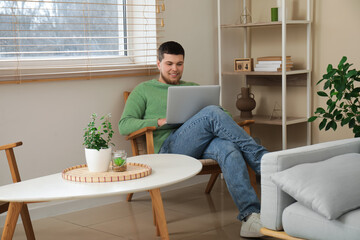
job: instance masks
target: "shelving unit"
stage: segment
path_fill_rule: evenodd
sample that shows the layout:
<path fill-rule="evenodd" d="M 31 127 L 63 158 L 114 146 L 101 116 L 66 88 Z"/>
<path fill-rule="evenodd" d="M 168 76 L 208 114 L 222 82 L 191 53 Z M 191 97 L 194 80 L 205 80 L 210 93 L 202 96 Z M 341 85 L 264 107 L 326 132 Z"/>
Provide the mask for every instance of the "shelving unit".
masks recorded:
<path fill-rule="evenodd" d="M 311 143 L 311 127 L 307 120 L 310 116 L 311 106 L 311 64 L 312 49 L 311 48 L 311 30 L 312 16 L 311 14 L 312 0 L 305 0 L 307 8 L 306 16 L 306 20 L 286 20 L 286 0 L 282 0 L 281 16 L 284 21 L 274 22 L 248 23 L 240 24 L 221 24 L 221 0 L 218 0 L 218 41 L 219 83 L 221 87 L 223 84 L 223 77 L 230 76 L 241 76 L 245 79 L 246 85 L 279 86 L 281 86 L 281 100 L 282 106 L 281 115 L 281 119 L 272 119 L 268 116 L 254 116 L 253 118 L 257 124 L 278 125 L 282 126 L 282 149 L 287 149 L 287 126 L 292 124 L 307 123 L 307 130 L 306 141 L 308 145 Z M 221 32 L 225 29 L 244 29 L 243 34 L 244 44 L 243 49 L 243 58 L 251 58 L 248 53 L 248 48 L 252 42 L 248 40 L 248 34 L 251 32 L 246 29 L 258 28 L 281 27 L 281 53 L 283 65 L 286 65 L 287 47 L 287 28 L 294 25 L 302 25 L 306 27 L 306 69 L 290 71 L 286 71 L 286 68 L 282 68 L 282 72 L 230 72 L 223 71 L 221 58 L 222 56 L 222 39 Z M 300 117 L 292 117 L 287 115 L 287 100 L 287 87 L 291 87 L 296 86 L 306 87 L 306 116 Z M 246 9 L 246 0 L 243 0 L 243 9 Z M 241 120 L 239 116 L 235 120 Z M 220 103 L 222 104 L 222 93 Z"/>

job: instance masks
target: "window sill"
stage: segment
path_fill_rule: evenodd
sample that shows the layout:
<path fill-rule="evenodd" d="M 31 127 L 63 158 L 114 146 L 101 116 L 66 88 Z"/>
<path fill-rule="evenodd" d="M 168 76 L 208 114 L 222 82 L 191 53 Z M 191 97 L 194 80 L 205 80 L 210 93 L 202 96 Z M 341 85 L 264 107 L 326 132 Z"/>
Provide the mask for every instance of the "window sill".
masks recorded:
<path fill-rule="evenodd" d="M 147 69 L 125 70 L 110 71 L 105 73 L 101 72 L 74 73 L 62 74 L 61 76 L 48 74 L 42 75 L 20 76 L 9 77 L 3 78 L 5 77 L 0 77 L 0 84 L 17 84 L 39 82 L 47 82 L 64 81 L 85 80 L 89 80 L 109 78 L 133 77 L 140 76 L 150 76 L 159 74 L 158 68 L 154 67 L 150 67 Z"/>

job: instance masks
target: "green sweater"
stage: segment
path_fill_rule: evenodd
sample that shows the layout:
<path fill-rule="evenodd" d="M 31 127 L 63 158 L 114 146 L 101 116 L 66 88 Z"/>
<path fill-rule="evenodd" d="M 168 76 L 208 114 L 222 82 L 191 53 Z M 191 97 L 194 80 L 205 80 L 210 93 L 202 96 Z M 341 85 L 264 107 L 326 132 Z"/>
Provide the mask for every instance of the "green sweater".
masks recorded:
<path fill-rule="evenodd" d="M 168 87 L 175 85 L 161 83 L 156 78 L 142 83 L 135 87 L 131 93 L 127 101 L 121 118 L 119 122 L 119 132 L 123 135 L 127 135 L 135 131 L 145 127 L 155 126 L 159 128 L 154 132 L 154 149 L 155 153 L 158 153 L 162 144 L 175 128 L 167 125 L 160 127 L 157 124 L 158 119 L 166 118 L 167 99 Z M 188 86 L 199 85 L 195 83 L 180 81 L 180 84 L 175 86 Z"/>

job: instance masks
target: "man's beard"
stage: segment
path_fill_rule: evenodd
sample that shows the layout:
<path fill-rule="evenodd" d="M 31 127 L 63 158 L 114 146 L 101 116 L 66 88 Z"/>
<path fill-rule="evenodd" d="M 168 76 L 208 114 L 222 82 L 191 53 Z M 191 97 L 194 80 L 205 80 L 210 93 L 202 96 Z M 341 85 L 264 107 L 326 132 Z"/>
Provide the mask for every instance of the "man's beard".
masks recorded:
<path fill-rule="evenodd" d="M 168 78 L 164 76 L 162 72 L 160 72 L 161 77 L 164 81 L 166 83 L 172 85 L 178 85 L 180 82 L 181 76 L 179 76 L 179 78 L 175 80 L 171 80 Z"/>

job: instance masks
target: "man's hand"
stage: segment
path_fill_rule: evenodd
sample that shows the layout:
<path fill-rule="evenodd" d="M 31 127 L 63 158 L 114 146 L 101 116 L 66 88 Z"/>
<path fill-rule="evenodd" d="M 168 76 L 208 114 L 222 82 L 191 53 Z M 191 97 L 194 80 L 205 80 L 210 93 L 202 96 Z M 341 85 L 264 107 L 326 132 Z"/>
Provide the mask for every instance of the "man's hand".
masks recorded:
<path fill-rule="evenodd" d="M 166 124 L 166 119 L 164 118 L 162 119 L 158 119 L 158 121 L 157 122 L 159 127 L 160 127 Z"/>

